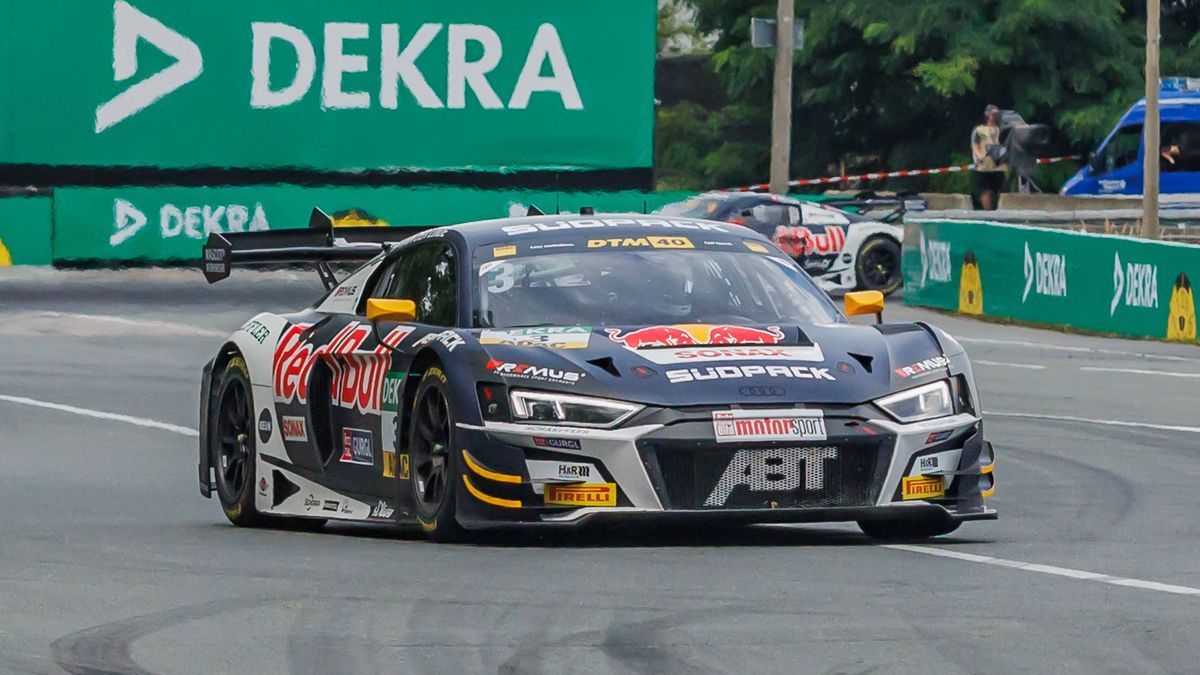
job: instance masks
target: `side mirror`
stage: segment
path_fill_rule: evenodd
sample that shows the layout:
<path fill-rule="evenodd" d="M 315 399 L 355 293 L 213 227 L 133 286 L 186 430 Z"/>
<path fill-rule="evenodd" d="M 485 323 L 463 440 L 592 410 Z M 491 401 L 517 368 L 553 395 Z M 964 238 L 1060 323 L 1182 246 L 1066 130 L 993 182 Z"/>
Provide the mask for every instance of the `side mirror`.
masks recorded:
<path fill-rule="evenodd" d="M 882 314 L 884 307 L 884 296 L 880 291 L 869 290 L 865 291 L 847 292 L 844 297 L 845 314 L 849 316 L 872 314 L 876 315 L 877 323 L 882 323 Z"/>
<path fill-rule="evenodd" d="M 403 323 L 415 321 L 416 315 L 416 306 L 414 301 L 403 299 L 370 298 L 367 302 L 367 319 L 373 322 L 380 321 L 387 321 Z"/>

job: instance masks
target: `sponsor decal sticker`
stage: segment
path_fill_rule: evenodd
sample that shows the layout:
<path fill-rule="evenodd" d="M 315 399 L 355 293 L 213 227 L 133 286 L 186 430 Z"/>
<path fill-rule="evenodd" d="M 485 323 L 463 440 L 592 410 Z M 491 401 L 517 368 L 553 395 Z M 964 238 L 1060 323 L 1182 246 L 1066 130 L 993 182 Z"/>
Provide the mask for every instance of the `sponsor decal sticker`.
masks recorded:
<path fill-rule="evenodd" d="M 582 483 L 603 482 L 598 471 L 592 464 L 586 463 L 546 460 L 526 460 L 526 465 L 532 482 L 563 481 L 575 483 Z"/>
<path fill-rule="evenodd" d="M 399 479 L 409 479 L 410 475 L 409 470 L 409 455 L 406 453 L 402 453 L 398 455 L 399 463 Z"/>
<path fill-rule="evenodd" d="M 307 421 L 305 417 L 299 416 L 281 416 L 281 427 L 283 436 L 285 441 L 308 442 L 307 427 Z"/>
<path fill-rule="evenodd" d="M 403 391 L 402 387 L 405 376 L 403 373 L 395 372 L 389 372 L 384 378 L 381 390 L 381 410 L 395 412 L 399 410 L 400 403 Z"/>
<path fill-rule="evenodd" d="M 440 332 L 428 334 L 416 341 L 413 345 L 415 347 L 420 347 L 436 341 L 440 343 L 446 348 L 448 352 L 452 352 L 459 346 L 466 342 L 459 334 L 452 330 L 445 330 Z"/>
<path fill-rule="evenodd" d="M 482 331 L 479 341 L 484 345 L 509 345 L 527 347 L 547 347 L 559 349 L 582 349 L 588 347 L 592 331 L 590 327 L 575 326 L 571 327 L 536 327 L 530 328 Z"/>
<path fill-rule="evenodd" d="M 902 479 L 902 500 L 938 498 L 944 496 L 944 479 L 939 476 L 907 476 Z"/>
<path fill-rule="evenodd" d="M 265 445 L 269 440 L 273 431 L 273 422 L 269 410 L 264 408 L 261 413 L 258 422 L 258 433 L 260 441 Z"/>
<path fill-rule="evenodd" d="M 337 512 L 340 506 L 340 502 L 336 500 L 324 500 L 322 510 L 330 512 Z"/>
<path fill-rule="evenodd" d="M 735 361 L 790 361 L 823 362 L 825 358 L 819 344 L 810 346 L 737 346 L 723 347 L 719 346 L 646 349 L 638 351 L 638 355 L 653 363 L 661 365 L 706 362 Z"/>
<path fill-rule="evenodd" d="M 516 255 L 517 249 L 515 245 L 508 245 L 504 246 L 499 246 L 493 247 L 493 257 L 499 258 L 502 257 L 507 257 Z"/>
<path fill-rule="evenodd" d="M 930 433 L 926 440 L 926 445 L 943 441 L 949 438 L 953 432 L 948 430 Z"/>
<path fill-rule="evenodd" d="M 714 380 L 739 379 L 750 379 L 760 377 L 806 379 L 829 381 L 837 381 L 835 377 L 829 373 L 829 369 L 805 366 L 759 365 L 749 365 L 745 366 L 722 366 L 673 370 L 665 371 L 669 383 L 676 384 Z"/>
<path fill-rule="evenodd" d="M 709 222 L 678 219 L 637 218 L 633 219 L 618 218 L 614 219 L 590 219 L 562 220 L 505 226 L 501 228 L 509 237 L 540 232 L 551 232 L 576 229 L 619 228 L 659 228 L 728 233 L 727 226 Z"/>
<path fill-rule="evenodd" d="M 715 438 L 718 443 L 803 440 L 823 441 L 828 439 L 822 410 L 776 409 L 774 410 L 743 410 L 713 411 L 712 419 Z"/>
<path fill-rule="evenodd" d="M 547 485 L 545 489 L 545 504 L 578 507 L 609 507 L 616 506 L 616 484 L 612 483 L 593 484 Z"/>
<path fill-rule="evenodd" d="M 1065 255 L 1051 253 L 1031 252 L 1027 241 L 1024 247 L 1024 264 L 1023 268 L 1025 284 L 1022 296 L 1022 303 L 1026 302 L 1031 290 L 1035 290 L 1036 294 L 1051 297 L 1067 297 L 1067 265 Z"/>
<path fill-rule="evenodd" d="M 377 504 L 372 507 L 369 518 L 376 519 L 390 519 L 394 513 L 394 509 L 385 501 L 379 500 Z"/>
<path fill-rule="evenodd" d="M 815 254 L 820 255 L 836 254 L 842 251 L 845 245 L 846 237 L 845 228 L 838 226 L 826 226 L 824 232 L 813 232 L 810 228 L 802 226 L 777 226 L 772 239 L 780 248 L 785 253 L 794 258 Z"/>
<path fill-rule="evenodd" d="M 553 449 L 581 450 L 581 443 L 578 439 L 570 438 L 560 438 L 541 436 L 532 436 L 533 444 L 537 447 Z"/>
<path fill-rule="evenodd" d="M 248 334 L 260 344 L 263 344 L 270 335 L 270 329 L 259 321 L 255 320 L 250 320 L 239 329 Z"/>
<path fill-rule="evenodd" d="M 649 236 L 645 237 L 632 237 L 588 240 L 587 245 L 588 249 L 603 248 L 645 248 L 668 249 L 694 249 L 694 244 L 689 238 L 677 236 Z"/>
<path fill-rule="evenodd" d="M 764 245 L 758 242 L 750 241 L 743 241 L 747 249 L 753 252 L 767 254 L 765 253 L 769 253 L 769 249 Z"/>
<path fill-rule="evenodd" d="M 585 373 L 573 371 L 553 369 L 546 367 L 502 361 L 491 358 L 487 363 L 486 369 L 493 374 L 507 378 L 522 379 L 568 385 L 574 385 L 585 377 Z"/>
<path fill-rule="evenodd" d="M 743 486 L 752 492 L 783 492 L 797 490 L 802 486 L 805 491 L 820 490 L 824 487 L 824 461 L 837 458 L 837 447 L 820 447 L 816 448 L 793 448 L 750 450 L 738 450 L 713 490 L 704 502 L 704 506 L 723 506 L 735 489 Z"/>
<path fill-rule="evenodd" d="M 317 508 L 321 507 L 321 501 L 315 498 L 314 495 L 310 494 L 305 497 L 303 505 L 304 505 L 306 511 L 310 511 Z"/>
<path fill-rule="evenodd" d="M 268 483 L 265 477 L 260 477 L 258 484 L 258 490 L 260 495 L 265 496 L 267 495 Z"/>
<path fill-rule="evenodd" d="M 939 468 L 939 457 L 936 455 L 930 455 L 917 458 L 917 469 L 921 474 L 931 471 L 937 471 Z"/>
<path fill-rule="evenodd" d="M 345 427 L 342 430 L 342 453 L 339 461 L 346 463 L 373 466 L 374 462 L 373 453 L 373 436 L 372 431 Z"/>
<path fill-rule="evenodd" d="M 748 397 L 779 397 L 784 395 L 786 391 L 783 387 L 771 386 L 743 386 L 738 389 L 740 395 Z"/>
<path fill-rule="evenodd" d="M 765 329 L 730 325 L 686 324 L 687 325 L 653 326 L 630 330 L 623 333 L 618 329 L 605 329 L 611 341 L 619 343 L 630 349 L 637 349 L 682 346 L 726 345 L 772 345 L 781 342 L 785 336 L 779 326 L 771 326 Z"/>
<path fill-rule="evenodd" d="M 358 292 L 358 285 L 348 285 L 339 287 L 335 290 L 332 296 L 333 299 L 355 296 Z"/>
<path fill-rule="evenodd" d="M 949 360 L 943 356 L 932 357 L 919 362 L 896 368 L 894 371 L 900 378 L 918 378 L 938 371 L 949 366 Z"/>

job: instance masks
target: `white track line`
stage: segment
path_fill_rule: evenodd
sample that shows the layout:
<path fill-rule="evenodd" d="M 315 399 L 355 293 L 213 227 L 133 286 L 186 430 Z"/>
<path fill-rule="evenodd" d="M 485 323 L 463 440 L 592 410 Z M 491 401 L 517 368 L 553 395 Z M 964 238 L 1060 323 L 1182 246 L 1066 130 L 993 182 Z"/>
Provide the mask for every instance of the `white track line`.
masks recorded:
<path fill-rule="evenodd" d="M 15 396 L 0 394 L 0 401 L 60 411 L 83 416 L 122 422 L 142 427 L 159 429 L 186 436 L 198 437 L 198 433 L 195 429 L 154 420 L 84 408 L 68 405 Z"/>
<path fill-rule="evenodd" d="M 1092 353 L 1129 356 L 1141 358 L 1173 361 L 1196 362 L 1200 361 L 1200 351 L 1196 357 L 1185 357 L 1170 355 L 1118 350 L 1027 341 L 955 336 L 956 340 L 965 344 L 976 344 L 1025 347 L 1079 353 Z"/>
<path fill-rule="evenodd" d="M 1043 365 L 1001 362 L 979 359 L 974 359 L 970 362 L 977 364 L 988 366 L 1003 367 L 1034 370 L 1043 370 L 1047 367 Z"/>
<path fill-rule="evenodd" d="M 1200 434 L 1200 427 L 1161 424 L 1104 419 L 1098 419 L 1030 413 L 1025 413 L 994 411 L 985 411 L 984 416 L 1033 419 L 1085 423 L 1106 426 L 1133 428 L 1142 428 L 1167 431 L 1174 431 Z"/>
<path fill-rule="evenodd" d="M 1092 581 L 1113 585 L 1187 596 L 1200 596 L 1200 588 L 1175 585 L 1152 581 L 1112 576 L 1105 574 L 1041 564 L 1018 561 L 960 552 L 935 547 L 894 544 L 881 546 L 889 549 L 953 559 L 1075 579 L 1085 581 Z"/>
<path fill-rule="evenodd" d="M 1200 373 L 1169 372 L 1156 370 L 1104 367 L 1086 367 L 1080 367 L 1080 371 L 1097 372 L 1126 373 L 1132 374 L 1153 375 L 1182 378 L 1200 378 Z"/>
<path fill-rule="evenodd" d="M 68 318 L 111 323 L 139 327 L 190 333 L 200 336 L 227 337 L 230 333 L 186 324 L 155 320 L 138 319 L 109 315 L 102 315 L 75 313 L 67 313 L 52 311 L 39 311 L 38 316 L 53 318 Z"/>

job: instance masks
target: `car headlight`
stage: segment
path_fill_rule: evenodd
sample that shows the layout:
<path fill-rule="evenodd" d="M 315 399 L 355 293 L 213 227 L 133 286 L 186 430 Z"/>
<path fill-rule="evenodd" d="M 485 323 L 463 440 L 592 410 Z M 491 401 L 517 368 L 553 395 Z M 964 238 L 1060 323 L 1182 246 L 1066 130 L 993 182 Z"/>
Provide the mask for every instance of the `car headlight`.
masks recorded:
<path fill-rule="evenodd" d="M 908 423 L 938 418 L 954 414 L 954 406 L 948 381 L 943 380 L 886 396 L 877 400 L 876 404 L 891 416 L 901 422 Z"/>
<path fill-rule="evenodd" d="M 604 428 L 616 426 L 642 409 L 641 405 L 607 399 L 554 393 L 519 390 L 511 390 L 510 396 L 513 419 L 520 421 Z"/>

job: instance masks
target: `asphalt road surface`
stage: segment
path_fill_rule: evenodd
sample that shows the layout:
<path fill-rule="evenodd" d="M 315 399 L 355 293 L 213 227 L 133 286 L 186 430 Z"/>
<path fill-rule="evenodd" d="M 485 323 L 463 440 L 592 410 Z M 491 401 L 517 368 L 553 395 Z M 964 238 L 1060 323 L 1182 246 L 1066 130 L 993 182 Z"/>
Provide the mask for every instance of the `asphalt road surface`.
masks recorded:
<path fill-rule="evenodd" d="M 212 288 L 188 272 L 8 272 L 0 276 L 0 672 L 30 673 L 673 672 L 1197 672 L 1200 616 L 1200 349 L 1188 346 L 1083 337 L 964 320 L 892 304 L 885 315 L 892 320 L 929 319 L 961 337 L 976 365 L 990 437 L 998 451 L 998 522 L 969 523 L 952 535 L 921 546 L 878 546 L 849 525 L 670 531 L 608 529 L 445 546 L 382 527 L 332 527 L 318 534 L 234 528 L 196 489 L 196 432 L 199 370 L 226 334 L 259 309 L 294 309 L 318 293 L 316 275 L 246 273 Z"/>

